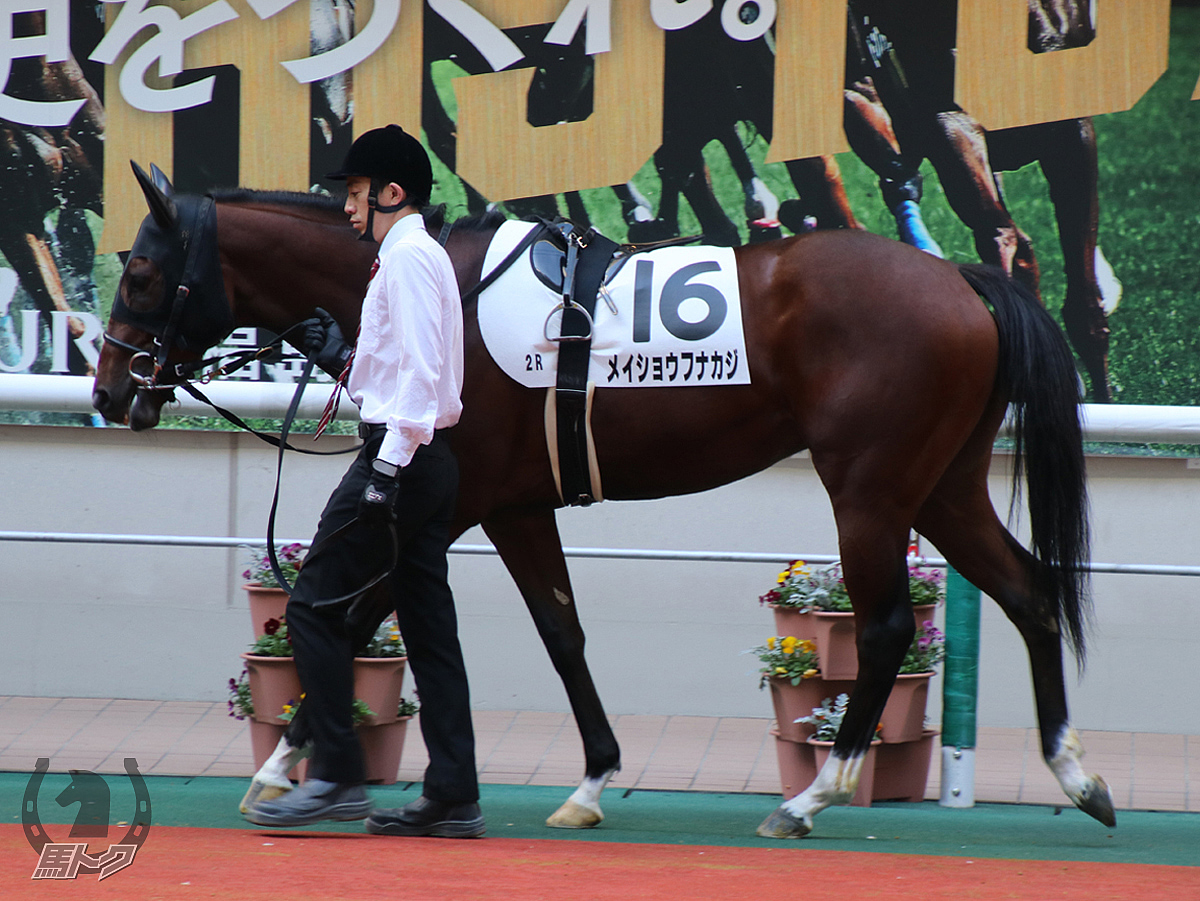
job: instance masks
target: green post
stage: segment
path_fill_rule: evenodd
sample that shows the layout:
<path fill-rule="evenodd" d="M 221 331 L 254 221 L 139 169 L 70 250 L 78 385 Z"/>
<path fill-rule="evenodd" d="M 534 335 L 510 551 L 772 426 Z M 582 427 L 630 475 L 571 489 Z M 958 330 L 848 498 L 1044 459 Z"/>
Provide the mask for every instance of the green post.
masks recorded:
<path fill-rule="evenodd" d="M 974 805 L 974 762 L 976 742 L 976 721 L 980 632 L 980 610 L 981 592 L 950 567 L 947 578 L 946 623 L 946 657 L 944 665 L 942 732 L 942 770 L 940 794 L 940 805 L 950 807 L 970 807 Z"/>

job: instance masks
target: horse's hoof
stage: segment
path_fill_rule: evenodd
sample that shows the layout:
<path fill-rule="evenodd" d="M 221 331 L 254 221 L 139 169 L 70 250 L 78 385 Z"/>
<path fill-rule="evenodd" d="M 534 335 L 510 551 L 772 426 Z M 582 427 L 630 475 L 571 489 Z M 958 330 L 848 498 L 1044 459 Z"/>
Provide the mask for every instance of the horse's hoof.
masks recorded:
<path fill-rule="evenodd" d="M 604 818 L 602 813 L 598 807 L 586 807 L 568 799 L 554 814 L 546 820 L 546 825 L 553 828 L 575 829 L 590 828 L 599 824 Z"/>
<path fill-rule="evenodd" d="M 1110 828 L 1116 826 L 1115 813 L 1109 789 L 1104 779 L 1098 775 L 1093 774 L 1084 789 L 1073 800 L 1078 808 Z"/>
<path fill-rule="evenodd" d="M 243 815 L 259 802 L 273 800 L 286 794 L 292 790 L 290 783 L 286 787 L 266 783 L 254 780 L 240 803 L 239 810 Z"/>
<path fill-rule="evenodd" d="M 783 807 L 778 807 L 757 829 L 755 833 L 761 837 L 777 839 L 797 839 L 808 835 L 812 829 L 812 823 L 810 818 L 797 818 L 786 811 Z"/>

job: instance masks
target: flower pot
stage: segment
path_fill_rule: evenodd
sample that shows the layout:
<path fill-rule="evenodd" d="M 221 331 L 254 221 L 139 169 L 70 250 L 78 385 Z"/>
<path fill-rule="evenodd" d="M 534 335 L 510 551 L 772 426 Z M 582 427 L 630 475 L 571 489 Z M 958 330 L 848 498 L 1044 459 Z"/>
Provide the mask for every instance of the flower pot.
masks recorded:
<path fill-rule="evenodd" d="M 791 741 L 781 737 L 777 730 L 772 730 L 771 734 L 775 737 L 775 746 L 780 773 L 781 789 L 784 799 L 788 800 L 797 795 L 815 780 L 817 771 L 813 747 L 806 742 Z"/>
<path fill-rule="evenodd" d="M 919 632 L 923 627 L 926 622 L 933 622 L 936 604 L 913 606 L 914 620 L 916 628 Z"/>
<path fill-rule="evenodd" d="M 792 636 L 798 639 L 805 639 L 812 640 L 815 636 L 812 613 L 808 610 L 801 612 L 794 608 L 772 606 L 776 633 L 780 637 Z"/>
<path fill-rule="evenodd" d="M 294 704 L 300 701 L 302 693 L 299 677 L 293 657 L 269 657 L 242 653 L 241 657 L 245 662 L 253 705 L 255 710 L 254 719 L 261 723 L 286 725 L 286 721 L 278 718 L 285 704 Z"/>
<path fill-rule="evenodd" d="M 354 662 L 354 696 L 365 703 L 376 715 L 365 719 L 364 723 L 375 725 L 396 721 L 407 661 L 407 657 L 355 657 Z"/>
<path fill-rule="evenodd" d="M 811 715 L 814 708 L 819 707 L 826 698 L 836 698 L 839 693 L 851 693 L 853 682 L 830 681 L 820 678 L 803 679 L 798 685 L 792 685 L 789 679 L 773 676 L 768 683 L 776 718 L 779 737 L 792 742 L 802 742 L 814 733 L 814 727 L 809 724 L 800 724 L 793 722 L 798 718 Z"/>
<path fill-rule="evenodd" d="M 264 624 L 271 619 L 281 619 L 285 616 L 288 594 L 280 587 L 265 587 L 257 582 L 249 582 L 242 586 L 247 592 L 254 640 L 265 633 Z"/>
<path fill-rule="evenodd" d="M 851 806 L 869 807 L 873 796 L 875 767 L 877 750 L 880 742 L 875 740 L 868 748 L 864 757 L 857 788 L 850 802 Z M 811 738 L 806 741 L 813 748 L 815 759 L 815 765 L 819 773 L 828 759 L 834 745 L 833 741 L 819 741 Z"/>
<path fill-rule="evenodd" d="M 850 612 L 818 611 L 811 612 L 813 639 L 816 643 L 822 678 L 829 680 L 856 680 L 858 666 L 854 614 Z M 915 627 L 920 630 L 926 621 L 932 621 L 935 605 L 913 606 Z"/>
<path fill-rule="evenodd" d="M 356 727 L 366 766 L 366 781 L 378 784 L 394 784 L 397 780 L 408 723 L 413 717 L 407 716 L 385 723 L 371 725 L 364 722 Z"/>
<path fill-rule="evenodd" d="M 248 722 L 253 757 L 256 771 L 260 769 L 275 750 L 286 729 L 286 726 L 259 722 L 251 718 Z M 302 759 L 288 774 L 290 779 L 301 782 L 305 778 L 307 759 Z"/>
<path fill-rule="evenodd" d="M 929 681 L 933 672 L 898 675 L 881 717 L 882 738 L 885 743 L 892 744 L 916 741 L 921 738 L 924 728 L 925 710 L 928 697 Z"/>
<path fill-rule="evenodd" d="M 876 753 L 875 770 L 872 799 L 878 801 L 888 800 L 918 802 L 924 799 L 927 786 L 935 736 L 939 734 L 936 730 L 924 730 L 920 738 L 911 742 L 880 745 Z"/>
<path fill-rule="evenodd" d="M 858 666 L 854 614 L 849 612 L 815 611 L 811 615 L 813 619 L 813 629 L 822 680 L 856 680 Z"/>

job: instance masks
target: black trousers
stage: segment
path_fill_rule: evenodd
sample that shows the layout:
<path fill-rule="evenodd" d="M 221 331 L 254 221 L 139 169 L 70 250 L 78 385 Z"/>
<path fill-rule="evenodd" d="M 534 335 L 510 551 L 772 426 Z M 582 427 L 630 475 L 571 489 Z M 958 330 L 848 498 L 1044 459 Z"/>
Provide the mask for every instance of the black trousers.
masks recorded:
<path fill-rule="evenodd" d="M 458 463 L 444 439 L 436 434 L 431 444 L 420 447 L 409 465 L 400 470 L 397 506 L 398 559 L 388 582 L 421 704 L 420 720 L 430 762 L 425 774 L 423 795 L 447 803 L 479 799 L 467 679 L 460 646 L 453 597 L 447 580 L 449 532 L 458 486 Z M 322 600 L 336 599 L 363 587 L 392 559 L 391 536 L 387 528 L 372 529 L 355 524 L 304 563 L 287 608 L 287 622 L 315 743 L 309 774 L 325 781 L 356 783 L 366 778 L 362 753 L 352 722 L 354 652 L 345 624 L 347 605 L 322 606 Z M 330 498 L 321 516 L 313 546 L 356 517 L 359 499 L 370 477 L 370 466 L 383 439 L 383 429 L 376 429 Z"/>

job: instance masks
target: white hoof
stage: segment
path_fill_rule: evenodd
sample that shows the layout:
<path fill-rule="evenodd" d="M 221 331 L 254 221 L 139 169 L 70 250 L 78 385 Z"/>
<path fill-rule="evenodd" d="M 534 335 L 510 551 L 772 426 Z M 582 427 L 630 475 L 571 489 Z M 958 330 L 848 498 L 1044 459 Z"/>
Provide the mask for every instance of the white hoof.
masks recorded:
<path fill-rule="evenodd" d="M 595 827 L 605 818 L 598 805 L 591 805 L 585 806 L 568 799 L 557 811 L 546 820 L 546 825 L 553 828 L 578 829 Z"/>
<path fill-rule="evenodd" d="M 285 786 L 270 784 L 255 779 L 240 803 L 239 810 L 243 815 L 259 802 L 273 800 L 289 793 L 292 789 L 290 782 Z"/>

